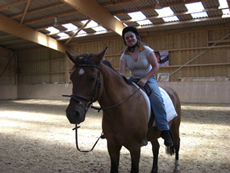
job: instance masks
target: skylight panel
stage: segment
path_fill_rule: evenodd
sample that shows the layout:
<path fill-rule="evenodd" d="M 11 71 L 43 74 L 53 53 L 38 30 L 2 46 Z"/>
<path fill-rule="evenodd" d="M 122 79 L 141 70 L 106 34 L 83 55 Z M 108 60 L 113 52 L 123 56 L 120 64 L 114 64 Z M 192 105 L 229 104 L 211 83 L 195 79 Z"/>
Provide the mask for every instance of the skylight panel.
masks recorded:
<path fill-rule="evenodd" d="M 66 23 L 68 24 L 62 24 L 63 27 L 67 28 L 67 31 L 71 31 L 76 30 L 79 28 L 71 23 Z"/>
<path fill-rule="evenodd" d="M 155 11 L 160 15 L 158 16 L 163 16 L 161 17 L 166 16 L 170 16 L 174 14 L 174 13 L 171 9 L 170 7 L 164 7 L 166 8 L 159 9 L 155 9 Z"/>
<path fill-rule="evenodd" d="M 206 12 L 199 12 L 197 13 L 191 13 L 191 15 L 194 19 L 199 18 L 209 17 L 208 16 Z"/>
<path fill-rule="evenodd" d="M 77 37 L 79 35 L 86 35 L 87 34 L 86 31 L 82 30 L 74 37 Z"/>
<path fill-rule="evenodd" d="M 201 2 L 197 2 L 195 3 L 185 4 L 185 5 L 188 10 L 188 12 L 190 12 L 192 17 L 195 19 L 198 18 L 208 17 L 208 14 L 205 12 L 201 12 L 204 11 L 204 7 L 202 3 Z"/>
<path fill-rule="evenodd" d="M 153 23 L 149 20 L 143 20 L 141 21 L 137 21 L 138 24 L 142 26 L 143 25 L 149 25 Z"/>
<path fill-rule="evenodd" d="M 61 39 L 65 38 L 69 38 L 69 35 L 65 33 L 61 32 L 63 33 L 59 33 L 57 34 L 60 38 Z"/>
<path fill-rule="evenodd" d="M 49 27 L 45 29 L 50 32 L 50 34 L 58 33 L 61 32 L 57 29 L 53 27 Z"/>
<path fill-rule="evenodd" d="M 141 20 L 146 19 L 146 16 L 140 11 L 136 12 L 132 12 L 127 14 L 133 19 L 137 21 L 137 20 Z"/>
<path fill-rule="evenodd" d="M 228 9 L 223 9 L 222 12 L 223 13 L 222 18 L 229 17 L 230 17 L 230 10 Z"/>
<path fill-rule="evenodd" d="M 87 25 L 87 27 L 94 27 L 98 26 L 98 23 L 92 20 L 93 21 L 90 21 Z M 84 24 L 89 21 L 87 20 L 82 20 L 84 21 L 80 21 Z"/>
<path fill-rule="evenodd" d="M 107 31 L 107 29 L 105 29 L 105 28 L 101 26 L 99 26 L 91 28 L 97 32 Z"/>
<path fill-rule="evenodd" d="M 185 4 L 185 5 L 188 10 L 188 12 L 196 12 L 204 10 L 203 4 L 200 2 L 195 2 L 197 3 L 193 3 Z"/>
<path fill-rule="evenodd" d="M 166 22 L 170 22 L 179 21 L 179 20 L 177 16 L 174 16 L 170 17 L 163 17 L 162 19 Z"/>
<path fill-rule="evenodd" d="M 228 8 L 228 5 L 227 0 L 218 0 L 220 5 L 219 8 Z"/>
<path fill-rule="evenodd" d="M 147 17 L 140 11 L 136 12 L 134 12 L 128 13 L 129 16 L 140 25 L 148 25 L 153 23 L 149 20 L 145 18 Z"/>

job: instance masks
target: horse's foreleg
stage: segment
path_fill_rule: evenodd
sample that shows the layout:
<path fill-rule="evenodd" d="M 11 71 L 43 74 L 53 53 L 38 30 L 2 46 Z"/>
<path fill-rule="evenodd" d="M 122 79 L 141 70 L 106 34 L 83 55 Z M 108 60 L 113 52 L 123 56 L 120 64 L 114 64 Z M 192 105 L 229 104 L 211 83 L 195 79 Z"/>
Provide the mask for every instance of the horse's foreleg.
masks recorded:
<path fill-rule="evenodd" d="M 157 173 L 158 171 L 158 158 L 159 150 L 160 146 L 157 139 L 153 141 L 151 141 L 152 145 L 153 159 L 153 165 L 151 173 Z"/>
<path fill-rule="evenodd" d="M 113 143 L 109 142 L 107 143 L 108 147 L 108 151 L 110 156 L 111 162 L 111 171 L 109 172 L 114 173 L 118 173 L 118 169 L 119 163 L 120 153 L 121 147 L 120 145 L 116 145 Z"/>
<path fill-rule="evenodd" d="M 139 168 L 140 154 L 140 146 L 141 148 L 140 144 L 137 145 L 133 144 L 131 149 L 130 147 L 129 149 L 131 156 L 131 163 L 132 161 L 131 166 L 131 173 L 137 173 L 139 172 Z"/>

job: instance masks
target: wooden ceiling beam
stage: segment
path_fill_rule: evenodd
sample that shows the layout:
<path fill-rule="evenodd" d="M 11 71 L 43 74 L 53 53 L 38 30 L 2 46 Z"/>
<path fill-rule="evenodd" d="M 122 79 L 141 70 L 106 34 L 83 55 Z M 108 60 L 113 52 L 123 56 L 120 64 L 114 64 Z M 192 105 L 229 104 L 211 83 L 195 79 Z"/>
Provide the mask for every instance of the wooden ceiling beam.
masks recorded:
<path fill-rule="evenodd" d="M 164 7 L 170 7 L 184 5 L 190 3 L 203 2 L 208 1 L 210 0 L 185 0 L 180 2 L 176 2 L 164 4 L 159 3 Z"/>
<path fill-rule="evenodd" d="M 146 7 L 137 9 L 133 9 L 122 11 L 120 11 L 112 13 L 112 15 L 126 14 L 127 13 L 131 12 L 142 11 L 153 10 L 154 8 L 154 6 L 149 6 L 151 7 Z M 139 0 L 125 0 L 123 1 L 113 2 L 109 2 L 101 4 L 104 7 L 112 6 L 113 5 L 118 5 L 126 3 L 135 2 Z M 165 5 L 166 6 L 170 6 L 183 5 L 187 3 L 201 2 L 198 0 L 186 0 L 186 1 L 178 3 L 173 3 Z M 60 23 L 59 21 L 59 24 L 71 23 L 75 22 L 79 22 L 83 20 L 88 20 L 90 19 L 88 16 L 87 18 L 74 20 L 67 21 Z M 42 30 L 48 27 L 50 27 L 50 25 L 44 25 L 46 26 L 41 26 L 35 29 L 38 30 Z M 45 17 L 36 20 L 35 18 L 34 21 L 38 22 L 43 20 L 47 20 L 49 18 Z M 185 13 L 177 13 L 177 15 L 182 15 Z M 59 18 L 60 17 L 63 15 L 59 14 Z M 202 2 L 206 1 L 208 0 L 202 0 Z M 27 22 L 33 22 L 33 20 L 29 21 Z M 62 6 L 64 3 L 61 2 Z M 158 17 L 152 17 L 155 18 L 160 18 Z M 210 9 L 210 10 L 214 10 L 215 9 Z M 57 3 L 57 5 L 61 5 L 59 4 Z M 53 18 L 56 16 L 51 17 Z M 52 8 L 51 5 L 50 8 Z M 210 11 L 209 10 L 205 10 L 208 11 Z M 14 16 L 10 17 L 13 18 L 13 17 Z M 128 20 L 127 21 L 128 23 Z"/>
<path fill-rule="evenodd" d="M 28 14 L 29 14 L 45 10 L 57 7 L 57 6 L 66 5 L 61 2 L 58 2 L 50 5 L 40 7 L 32 10 L 28 10 L 27 13 Z M 18 18 L 24 15 L 22 14 L 24 13 L 20 13 L 10 16 L 11 19 Z"/>
<path fill-rule="evenodd" d="M 0 31 L 10 34 L 28 41 L 41 45 L 45 47 L 49 48 L 65 53 L 65 52 L 67 49 L 66 45 L 60 42 L 37 31 L 29 27 L 25 26 L 21 26 L 18 22 L 7 17 L 1 14 L 0 15 L 0 21 L 5 24 L 4 25 L 0 25 Z"/>
<path fill-rule="evenodd" d="M 68 20 L 64 22 L 57 22 L 61 25 L 63 24 L 70 23 L 81 22 L 83 20 L 88 20 L 91 18 L 87 17 L 83 19 L 82 19 Z M 35 28 L 37 30 L 43 30 L 51 26 L 49 25 L 46 25 L 42 26 Z"/>
<path fill-rule="evenodd" d="M 139 27 L 136 27 L 141 30 L 142 29 L 144 29 L 154 27 L 159 27 L 173 25 L 187 24 L 190 23 L 202 22 L 206 21 L 217 20 L 224 19 L 220 16 L 218 17 L 212 17 L 206 18 L 194 19 L 183 21 L 172 22 L 159 24 L 148 25 Z"/>
<path fill-rule="evenodd" d="M 27 4 L 22 17 L 21 20 L 20 24 L 22 24 L 28 9 L 30 4 L 31 0 L 28 0 Z"/>
<path fill-rule="evenodd" d="M 123 0 L 121 1 L 116 1 L 101 3 L 100 5 L 103 7 L 108 7 L 112 6 L 125 4 L 133 2 L 136 2 L 140 0 Z"/>
<path fill-rule="evenodd" d="M 193 13 L 191 12 L 187 12 L 189 11 L 185 12 L 175 13 L 169 16 L 163 16 L 166 17 L 177 16 L 189 14 Z M 209 9 L 205 9 L 199 12 L 205 12 L 216 11 L 224 9 L 228 9 L 226 8 L 220 8 L 222 9 L 214 8 L 207 8 Z M 147 20 L 159 19 L 163 17 L 161 16 L 154 16 L 150 17 L 147 17 L 144 19 L 141 20 L 146 20 L 149 19 Z M 137 21 L 135 20 L 132 19 L 128 20 L 122 20 L 123 23 L 129 23 Z"/>
<path fill-rule="evenodd" d="M 79 11 L 73 10 L 69 10 L 71 11 L 62 12 L 64 13 L 59 13 L 47 16 L 42 17 L 29 20 L 24 23 L 24 25 L 32 24 L 38 22 L 50 19 L 54 19 L 56 17 L 60 17 L 73 14 L 77 13 Z"/>
<path fill-rule="evenodd" d="M 11 7 L 15 6 L 26 3 L 28 0 L 21 0 L 17 1 L 13 3 L 8 4 L 0 7 L 0 11 L 4 11 L 9 9 Z"/>
<path fill-rule="evenodd" d="M 89 0 L 85 1 L 79 0 L 63 0 L 61 1 L 69 5 L 75 9 L 81 12 L 87 16 L 100 24 L 104 27 L 112 31 L 121 36 L 122 35 L 122 31 L 125 26 L 110 13 L 96 2 L 95 0 Z"/>
<path fill-rule="evenodd" d="M 155 8 L 154 4 L 153 6 L 146 7 L 140 8 L 131 9 L 127 10 L 123 10 L 111 13 L 113 15 L 120 15 L 129 13 L 139 11 L 141 11 L 154 10 Z M 202 2 L 209 1 L 207 0 L 186 0 L 182 2 L 169 3 L 167 4 L 161 4 L 162 7 L 171 7 L 175 6 L 184 5 L 188 3 Z"/>
<path fill-rule="evenodd" d="M 85 29 L 83 28 L 87 26 L 87 25 L 91 20 L 90 18 L 82 27 L 78 29 L 78 31 L 69 38 L 65 43 L 66 44 L 68 44 L 79 32 L 83 29 Z"/>

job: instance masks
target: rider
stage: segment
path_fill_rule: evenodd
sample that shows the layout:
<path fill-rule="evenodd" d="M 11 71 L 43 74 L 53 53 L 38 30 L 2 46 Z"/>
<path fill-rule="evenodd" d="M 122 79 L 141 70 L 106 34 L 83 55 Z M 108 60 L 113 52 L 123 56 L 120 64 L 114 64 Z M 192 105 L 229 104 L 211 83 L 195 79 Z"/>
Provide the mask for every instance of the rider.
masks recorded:
<path fill-rule="evenodd" d="M 165 107 L 156 79 L 154 75 L 158 72 L 159 66 L 155 55 L 153 49 L 143 44 L 140 40 L 139 32 L 136 28 L 132 26 L 127 26 L 129 27 L 124 28 L 122 33 L 122 37 L 127 48 L 120 58 L 120 73 L 125 76 L 126 70 L 126 66 L 130 71 L 130 75 L 129 80 L 130 80 L 136 83 L 141 87 L 143 87 L 148 90 L 147 83 L 151 90 L 150 99 L 151 106 L 155 116 L 156 125 L 158 129 L 161 133 L 161 136 L 164 140 L 164 144 L 167 146 L 173 146 L 173 141 L 171 137 L 166 114 Z"/>

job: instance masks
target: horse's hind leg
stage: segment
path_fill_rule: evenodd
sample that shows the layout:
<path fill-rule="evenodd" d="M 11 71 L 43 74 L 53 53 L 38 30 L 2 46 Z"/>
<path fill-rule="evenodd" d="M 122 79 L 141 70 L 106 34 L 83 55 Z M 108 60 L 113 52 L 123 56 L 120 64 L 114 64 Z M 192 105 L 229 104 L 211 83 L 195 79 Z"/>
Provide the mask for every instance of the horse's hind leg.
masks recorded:
<path fill-rule="evenodd" d="M 178 143 L 175 147 L 176 152 L 175 155 L 175 163 L 174 172 L 180 172 L 180 168 L 179 167 L 180 163 L 179 156 L 180 140 L 180 138 L 178 138 Z"/>
<path fill-rule="evenodd" d="M 120 154 L 121 146 L 110 142 L 109 144 L 109 142 L 107 143 L 108 147 L 108 151 L 110 156 L 111 162 L 111 171 L 109 172 L 114 173 L 118 173 L 118 169 L 119 165 Z"/>
<path fill-rule="evenodd" d="M 172 128 L 171 126 L 171 133 L 173 138 L 174 144 L 174 146 L 173 146 L 175 150 L 175 163 L 174 172 L 180 172 L 180 168 L 179 167 L 180 163 L 179 156 L 180 142 L 179 131 L 179 127 L 175 128 L 176 127 Z"/>
<path fill-rule="evenodd" d="M 157 173 L 158 171 L 158 158 L 159 150 L 160 146 L 158 140 L 157 139 L 153 141 L 151 141 L 152 146 L 153 158 L 153 166 L 151 172 L 152 173 Z"/>

